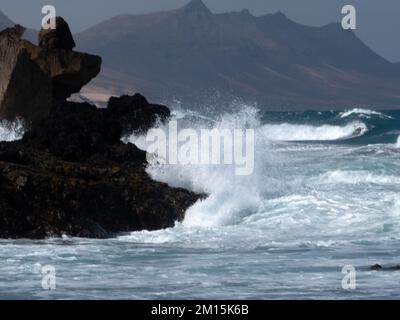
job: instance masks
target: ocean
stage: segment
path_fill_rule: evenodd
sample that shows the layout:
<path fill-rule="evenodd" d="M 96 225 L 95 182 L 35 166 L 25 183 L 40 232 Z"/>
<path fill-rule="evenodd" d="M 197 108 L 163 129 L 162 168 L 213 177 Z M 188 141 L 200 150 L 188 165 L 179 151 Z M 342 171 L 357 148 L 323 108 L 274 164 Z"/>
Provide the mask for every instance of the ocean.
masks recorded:
<path fill-rule="evenodd" d="M 232 165 L 158 165 L 156 161 L 146 169 L 154 179 L 210 195 L 187 210 L 185 220 L 170 229 L 151 232 L 146 231 L 123 234 L 113 239 L 99 240 L 71 238 L 67 234 L 63 238 L 38 241 L 24 240 L 0 240 L 0 299 L 361 299 L 400 299 L 400 271 L 373 271 L 369 268 L 376 263 L 388 268 L 400 263 L 400 111 L 377 111 L 361 109 L 323 112 L 277 112 L 261 113 L 255 107 L 243 106 L 236 112 L 215 116 L 175 110 L 173 118 L 184 128 L 255 128 L 255 161 L 254 174 L 247 176 L 237 176 Z M 42 266 L 53 266 L 56 273 L 56 290 L 42 289 Z M 0 140 L 16 140 L 20 135 L 19 124 L 12 126 L 0 126 Z M 354 287 L 349 288 L 341 284 L 346 274 L 342 272 L 344 265 L 354 268 Z M 129 136 L 124 139 L 145 148 L 144 136 Z"/>

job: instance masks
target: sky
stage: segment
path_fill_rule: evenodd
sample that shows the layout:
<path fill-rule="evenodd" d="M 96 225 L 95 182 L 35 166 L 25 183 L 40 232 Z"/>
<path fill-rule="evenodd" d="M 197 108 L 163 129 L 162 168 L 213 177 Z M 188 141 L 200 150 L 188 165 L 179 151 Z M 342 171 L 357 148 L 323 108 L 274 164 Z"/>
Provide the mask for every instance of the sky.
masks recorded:
<path fill-rule="evenodd" d="M 215 13 L 238 11 L 247 8 L 253 15 L 261 15 L 280 11 L 286 14 L 288 18 L 300 23 L 308 25 L 320 26 L 333 22 L 340 22 L 342 18 L 341 9 L 346 4 L 353 4 L 357 11 L 357 35 L 377 53 L 392 62 L 400 62 L 400 43 L 398 33 L 400 29 L 400 0 L 395 0 L 202 0 Z M 50 3 L 56 7 L 58 15 L 65 17 L 71 26 L 73 32 L 79 32 L 95 24 L 119 14 L 140 14 L 163 10 L 175 9 L 186 4 L 190 0 L 64 0 L 1 0 L 0 8 L 11 20 L 32 28 L 38 29 L 42 20 L 41 7 Z"/>

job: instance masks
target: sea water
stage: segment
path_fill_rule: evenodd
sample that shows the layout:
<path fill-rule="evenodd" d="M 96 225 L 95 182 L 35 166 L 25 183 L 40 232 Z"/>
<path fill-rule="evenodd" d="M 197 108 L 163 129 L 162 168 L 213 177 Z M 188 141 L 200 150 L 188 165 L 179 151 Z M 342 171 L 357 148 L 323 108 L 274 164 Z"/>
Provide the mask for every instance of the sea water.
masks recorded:
<path fill-rule="evenodd" d="M 400 298 L 400 273 L 391 271 L 371 271 L 370 266 L 378 263 L 387 268 L 400 263 L 400 111 L 377 112 L 372 110 L 356 109 L 339 112 L 301 112 L 261 113 L 255 107 L 243 106 L 238 112 L 213 116 L 179 110 L 174 111 L 174 120 L 178 119 L 182 128 L 254 128 L 256 138 L 255 165 L 254 173 L 249 176 L 236 176 L 233 166 L 221 165 L 149 165 L 147 172 L 156 180 L 210 195 L 188 209 L 185 220 L 168 230 L 135 232 L 106 240 L 76 239 L 66 235 L 62 238 L 39 241 L 23 240 L 0 240 L 0 298 L 5 299 L 206 299 L 297 299 Z M 54 266 L 56 273 L 56 290 L 42 289 L 42 266 Z M 342 268 L 348 264 L 355 268 L 355 290 L 342 288 Z M 0 135 L 3 140 L 18 139 L 21 135 L 8 127 L 0 126 Z M 131 136 L 124 139 L 145 149 L 145 137 Z"/>

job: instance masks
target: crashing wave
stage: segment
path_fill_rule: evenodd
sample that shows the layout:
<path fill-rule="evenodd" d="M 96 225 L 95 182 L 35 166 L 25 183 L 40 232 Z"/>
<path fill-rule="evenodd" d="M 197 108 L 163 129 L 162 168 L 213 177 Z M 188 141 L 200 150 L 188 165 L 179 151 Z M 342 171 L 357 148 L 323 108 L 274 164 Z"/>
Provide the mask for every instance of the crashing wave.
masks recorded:
<path fill-rule="evenodd" d="M 254 128 L 256 141 L 254 174 L 247 176 L 235 176 L 235 167 L 228 165 L 160 165 L 150 163 L 147 171 L 153 179 L 167 183 L 174 187 L 181 187 L 210 195 L 188 209 L 184 221 L 173 230 L 154 233 L 136 233 L 131 236 L 137 241 L 176 241 L 176 237 L 187 237 L 193 242 L 193 233 L 197 234 L 198 226 L 205 232 L 212 232 L 221 226 L 229 228 L 246 228 L 260 225 L 262 234 L 269 234 L 274 240 L 282 234 L 274 231 L 283 228 L 290 229 L 293 234 L 302 235 L 305 227 L 316 226 L 334 234 L 338 231 L 337 225 L 350 220 L 359 224 L 359 220 L 379 210 L 376 199 L 348 197 L 347 192 L 356 192 L 361 188 L 393 188 L 399 178 L 391 172 L 369 170 L 363 167 L 341 167 L 347 160 L 342 160 L 342 154 L 353 157 L 348 151 L 356 149 L 337 145 L 278 143 L 274 141 L 333 141 L 349 139 L 366 134 L 369 128 L 374 128 L 359 120 L 346 120 L 338 124 L 329 124 L 330 118 L 324 125 L 277 123 L 263 124 L 256 109 L 244 106 L 240 112 L 221 115 L 213 120 L 183 111 L 174 113 L 175 120 L 179 120 L 179 130 L 190 128 L 195 130 L 210 129 Z M 146 139 L 142 136 L 131 136 L 127 140 L 146 150 Z M 322 157 L 327 160 L 313 167 L 312 162 Z M 333 192 L 332 198 L 325 198 L 325 192 Z M 159 126 L 164 130 L 168 131 L 168 124 Z M 299 158 L 302 162 L 300 168 L 298 162 Z M 269 231 L 264 233 L 264 228 Z"/>
<path fill-rule="evenodd" d="M 4 141 L 8 142 L 22 139 L 24 132 L 24 125 L 22 120 L 17 120 L 13 122 L 3 121 L 0 122 L 0 141 Z"/>
<path fill-rule="evenodd" d="M 365 170 L 356 171 L 352 171 L 334 170 L 324 174 L 319 177 L 320 182 L 326 184 L 348 184 L 352 185 L 359 184 L 365 184 L 388 185 L 396 185 L 398 181 L 398 177 L 397 176 L 378 174 L 374 174 Z"/>
<path fill-rule="evenodd" d="M 281 124 L 270 124 L 262 126 L 262 133 L 268 140 L 287 141 L 332 141 L 349 139 L 362 136 L 368 131 L 366 124 L 359 122 L 353 122 L 344 126 L 324 125 L 319 126 L 305 125 L 298 125 L 285 123 Z"/>
<path fill-rule="evenodd" d="M 354 108 L 354 109 L 340 113 L 339 116 L 341 118 L 346 118 L 350 116 L 355 114 L 360 116 L 370 118 L 371 115 L 379 116 L 380 118 L 385 119 L 393 119 L 393 117 L 383 114 L 383 113 L 372 110 L 359 108 Z"/>
<path fill-rule="evenodd" d="M 395 146 L 396 148 L 400 148 L 400 135 L 397 140 L 397 142 Z"/>

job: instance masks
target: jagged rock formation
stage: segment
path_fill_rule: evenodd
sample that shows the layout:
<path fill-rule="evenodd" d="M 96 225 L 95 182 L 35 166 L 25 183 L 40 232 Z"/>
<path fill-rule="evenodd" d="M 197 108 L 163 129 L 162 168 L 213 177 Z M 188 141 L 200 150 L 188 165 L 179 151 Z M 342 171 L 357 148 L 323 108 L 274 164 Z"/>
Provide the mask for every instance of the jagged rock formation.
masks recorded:
<path fill-rule="evenodd" d="M 109 107 L 105 109 L 98 109 L 94 106 L 84 103 L 78 103 L 66 102 L 60 103 L 54 108 L 49 116 L 41 121 L 24 135 L 23 142 L 37 149 L 45 150 L 68 161 L 83 161 L 92 154 L 106 152 L 107 146 L 121 143 L 120 140 L 123 135 L 135 132 L 140 133 L 144 133 L 156 123 L 159 118 L 161 122 L 169 117 L 169 108 L 162 106 L 149 104 L 143 96 L 137 94 L 132 97 L 128 96 L 117 99 L 111 99 L 109 103 Z M 130 102 L 130 104 L 123 103 L 127 98 Z"/>
<path fill-rule="evenodd" d="M 18 26 L 4 30 L 0 34 L 0 117 L 12 120 L 18 117 L 22 117 L 29 123 L 38 121 L 48 115 L 53 105 L 64 100 L 72 94 L 77 92 L 100 72 L 101 58 L 97 56 L 66 50 L 72 46 L 71 41 L 72 37 L 70 33 L 68 25 L 60 22 L 60 29 L 55 36 L 51 33 L 42 34 L 42 47 L 35 46 L 28 41 L 21 39 L 24 29 Z"/>
<path fill-rule="evenodd" d="M 98 109 L 92 105 L 67 102 L 62 103 L 52 110 L 49 116 L 25 134 L 21 141 L 0 143 L 0 238 L 41 238 L 66 234 L 71 236 L 100 238 L 112 236 L 119 232 L 142 230 L 153 230 L 171 227 L 178 221 L 183 219 L 186 209 L 198 200 L 199 196 L 187 190 L 172 188 L 163 183 L 152 181 L 145 171 L 147 154 L 131 144 L 125 144 L 120 141 L 122 133 L 127 125 L 131 128 L 143 132 L 149 129 L 157 118 L 163 119 L 169 112 L 166 107 L 151 105 L 140 95 L 128 98 L 131 102 L 128 108 L 114 100 L 112 109 Z M 133 112 L 137 113 L 137 118 L 129 117 Z"/>
<path fill-rule="evenodd" d="M 56 17 L 56 29 L 42 29 L 38 36 L 38 43 L 41 48 L 53 49 L 57 49 L 72 50 L 76 45 L 72 35 L 71 31 L 67 22 L 61 17 Z"/>
<path fill-rule="evenodd" d="M 161 119 L 161 120 L 169 118 L 170 114 L 170 110 L 164 106 L 156 105 L 151 105 L 147 102 L 146 98 L 139 94 L 134 95 L 136 96 L 129 96 L 125 95 L 120 97 L 111 97 L 108 104 L 108 110 L 110 114 L 118 117 L 123 129 L 123 135 L 132 132 L 142 132 L 156 124 L 157 119 Z"/>
<path fill-rule="evenodd" d="M 35 120 L 49 113 L 52 102 L 52 87 L 51 80 L 31 58 L 29 53 L 26 47 L 27 43 L 20 38 L 20 31 L 16 28 L 9 28 L 0 33 L 0 118 L 13 119 L 17 117 L 24 117 L 30 120 Z"/>
<path fill-rule="evenodd" d="M 121 136 L 134 132 L 144 133 L 157 122 L 166 120 L 171 113 L 166 106 L 148 104 L 147 100 L 139 94 L 110 99 L 108 108 L 100 109 L 86 103 L 65 102 L 68 95 L 77 90 L 99 72 L 101 58 L 54 47 L 65 46 L 58 41 L 58 35 L 49 35 L 40 48 L 20 39 L 21 29 L 12 28 L 0 33 L 0 116 L 10 118 L 21 116 L 32 123 L 21 141 L 0 142 L 0 238 L 41 238 L 63 235 L 100 238 L 109 237 L 121 232 L 161 229 L 174 226 L 175 222 L 183 219 L 186 209 L 197 201 L 200 196 L 186 190 L 170 187 L 166 184 L 153 181 L 146 172 L 146 153 L 135 146 L 121 142 Z"/>

